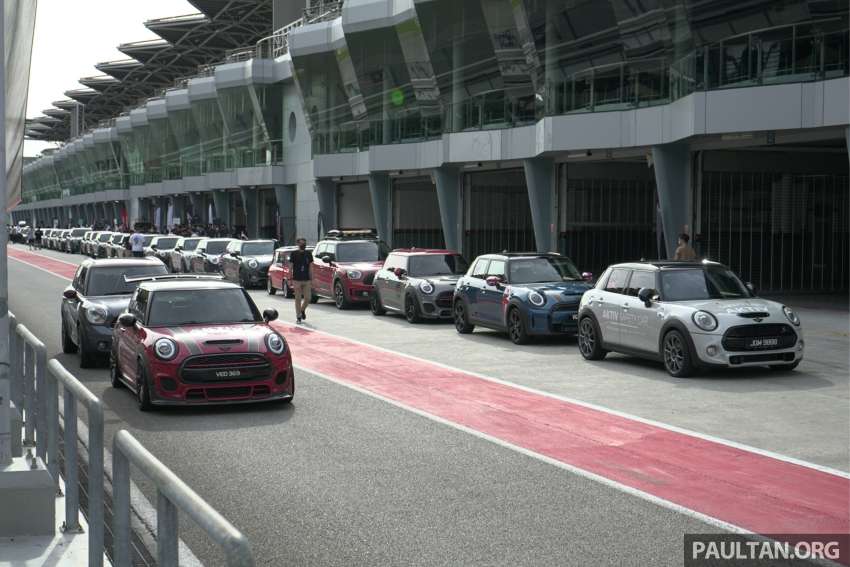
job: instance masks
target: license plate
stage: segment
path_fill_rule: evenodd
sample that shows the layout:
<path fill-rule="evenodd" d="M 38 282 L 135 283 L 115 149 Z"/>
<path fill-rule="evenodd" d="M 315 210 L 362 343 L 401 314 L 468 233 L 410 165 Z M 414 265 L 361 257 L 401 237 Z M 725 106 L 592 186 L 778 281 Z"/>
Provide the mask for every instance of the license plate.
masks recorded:
<path fill-rule="evenodd" d="M 763 348 L 777 346 L 779 341 L 778 342 L 778 338 L 757 338 L 750 341 L 749 348 Z"/>
<path fill-rule="evenodd" d="M 215 374 L 216 378 L 233 378 L 240 377 L 242 373 L 240 370 L 224 370 L 220 371 L 216 371 Z"/>

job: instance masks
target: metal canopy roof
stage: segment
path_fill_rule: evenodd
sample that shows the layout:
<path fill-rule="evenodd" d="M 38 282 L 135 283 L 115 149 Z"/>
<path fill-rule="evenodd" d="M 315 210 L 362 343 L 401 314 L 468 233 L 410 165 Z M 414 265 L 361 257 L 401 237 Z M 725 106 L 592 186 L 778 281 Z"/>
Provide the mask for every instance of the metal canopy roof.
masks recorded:
<path fill-rule="evenodd" d="M 67 91 L 65 95 L 75 100 L 61 101 L 53 105 L 64 110 L 72 110 L 76 100 L 85 105 L 85 129 L 95 127 L 102 121 L 116 116 L 186 77 L 195 75 L 199 67 L 223 61 L 228 51 L 252 46 L 259 40 L 272 34 L 273 29 L 272 0 L 188 0 L 200 13 L 155 19 L 145 22 L 145 26 L 162 38 L 121 44 L 118 49 L 131 59 L 98 63 L 95 67 L 103 76 L 81 78 L 80 83 L 85 87 Z M 48 130 L 28 128 L 27 136 L 33 139 L 52 141 L 66 141 L 69 136 L 70 115 L 50 113 L 61 122 L 45 122 L 35 119 L 31 122 L 49 126 Z"/>

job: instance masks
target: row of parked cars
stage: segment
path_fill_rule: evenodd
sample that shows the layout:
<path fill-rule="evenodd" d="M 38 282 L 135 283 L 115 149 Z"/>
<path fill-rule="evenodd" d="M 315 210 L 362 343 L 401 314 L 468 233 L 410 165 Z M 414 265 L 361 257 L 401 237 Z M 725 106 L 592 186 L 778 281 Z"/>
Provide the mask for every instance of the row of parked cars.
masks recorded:
<path fill-rule="evenodd" d="M 453 250 L 416 248 L 391 250 L 372 230 L 333 230 L 311 249 L 314 259 L 311 271 L 312 300 L 329 299 L 341 310 L 367 304 L 375 316 L 397 313 L 413 324 L 428 319 L 452 321 L 458 333 L 469 334 L 478 326 L 503 332 L 517 345 L 545 335 L 577 335 L 579 351 L 588 360 L 601 360 L 611 350 L 660 361 L 671 375 L 685 377 L 705 367 L 767 366 L 781 371 L 795 368 L 803 358 L 804 342 L 800 319 L 790 307 L 757 296 L 756 291 L 725 266 L 715 262 L 638 261 L 610 266 L 598 279 L 578 269 L 569 258 L 555 253 L 509 252 L 482 255 L 470 262 Z M 291 268 L 288 257 L 295 247 L 275 247 L 274 240 L 242 240 L 146 235 L 145 255 L 159 259 L 165 273 L 217 274 L 243 288 L 265 286 L 270 295 L 291 296 Z M 121 241 L 128 236 L 94 232 L 81 237 L 80 252 L 99 258 L 119 258 L 128 255 Z"/>

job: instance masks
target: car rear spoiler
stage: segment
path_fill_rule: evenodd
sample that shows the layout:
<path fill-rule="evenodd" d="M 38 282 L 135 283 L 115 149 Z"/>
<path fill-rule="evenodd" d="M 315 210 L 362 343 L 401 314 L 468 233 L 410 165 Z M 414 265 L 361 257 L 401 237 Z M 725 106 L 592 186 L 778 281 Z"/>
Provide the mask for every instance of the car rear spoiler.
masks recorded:
<path fill-rule="evenodd" d="M 145 276 L 141 276 L 131 277 L 125 274 L 123 279 L 127 283 L 134 283 L 150 281 L 193 280 L 215 280 L 219 281 L 224 280 L 224 276 L 212 274 L 207 275 L 203 274 L 172 274 Z"/>

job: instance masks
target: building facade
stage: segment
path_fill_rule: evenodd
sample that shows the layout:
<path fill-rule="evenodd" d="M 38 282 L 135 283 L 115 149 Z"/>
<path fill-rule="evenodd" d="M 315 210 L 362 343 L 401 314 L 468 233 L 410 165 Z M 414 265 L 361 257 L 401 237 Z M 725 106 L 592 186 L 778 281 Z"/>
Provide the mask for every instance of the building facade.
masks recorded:
<path fill-rule="evenodd" d="M 349 0 L 311 3 L 300 18 L 260 42 L 92 130 L 24 168 L 24 202 L 14 216 L 47 225 L 145 219 L 163 227 L 176 219 L 244 226 L 250 235 L 316 239 L 331 226 L 372 226 L 394 247 L 447 246 L 470 256 L 500 250 L 558 251 L 571 257 L 581 269 L 598 272 L 612 262 L 671 256 L 679 233 L 688 233 L 701 256 L 724 262 L 762 290 L 774 292 L 830 292 L 847 290 L 850 279 L 850 180 L 848 170 L 850 104 L 850 46 L 846 0 L 650 0 Z"/>

